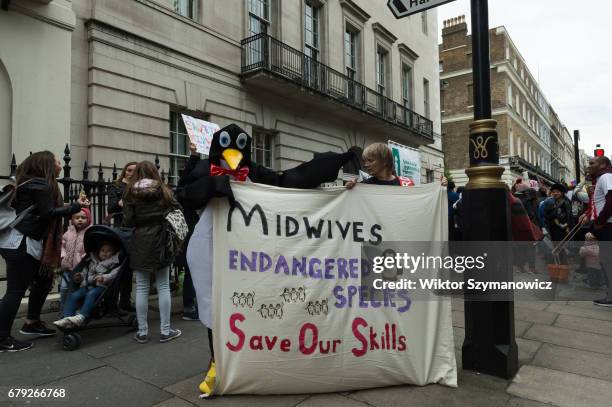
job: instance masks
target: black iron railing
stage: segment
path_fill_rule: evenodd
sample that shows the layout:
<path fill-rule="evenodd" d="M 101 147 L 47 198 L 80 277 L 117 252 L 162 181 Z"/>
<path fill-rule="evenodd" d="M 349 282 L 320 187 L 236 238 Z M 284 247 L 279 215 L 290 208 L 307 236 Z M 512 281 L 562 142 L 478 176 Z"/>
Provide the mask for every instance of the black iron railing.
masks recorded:
<path fill-rule="evenodd" d="M 519 156 L 508 156 L 508 162 L 511 167 L 517 168 L 528 171 L 534 174 L 539 176 L 545 180 L 551 183 L 556 183 L 560 181 L 556 179 L 551 175 L 547 173 L 540 167 L 536 165 L 533 165 L 521 157 Z"/>
<path fill-rule="evenodd" d="M 378 118 L 406 129 L 433 141 L 433 124 L 431 120 L 403 106 L 384 95 L 341 73 L 270 36 L 262 33 L 242 40 L 241 67 L 242 74 L 246 74 L 261 70 L 266 70 L 311 90 L 332 98 L 352 107 L 368 113 Z"/>

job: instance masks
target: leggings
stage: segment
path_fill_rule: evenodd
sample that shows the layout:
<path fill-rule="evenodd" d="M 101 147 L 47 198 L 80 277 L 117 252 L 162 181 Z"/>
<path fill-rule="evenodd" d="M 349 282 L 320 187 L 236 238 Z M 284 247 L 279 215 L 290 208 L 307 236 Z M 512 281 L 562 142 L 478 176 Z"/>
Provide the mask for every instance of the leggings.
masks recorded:
<path fill-rule="evenodd" d="M 0 304 L 0 338 L 2 338 L 10 336 L 12 326 L 20 305 L 21 301 L 25 295 L 26 290 L 30 287 L 30 294 L 28 300 L 28 305 L 27 318 L 34 321 L 40 320 L 40 314 L 46 298 L 52 287 L 53 279 L 46 274 L 42 275 L 39 273 L 40 267 L 40 262 L 27 253 L 26 242 L 26 238 L 24 237 L 18 249 L 0 249 L 0 253 L 6 262 L 7 284 L 6 292 L 4 297 Z"/>

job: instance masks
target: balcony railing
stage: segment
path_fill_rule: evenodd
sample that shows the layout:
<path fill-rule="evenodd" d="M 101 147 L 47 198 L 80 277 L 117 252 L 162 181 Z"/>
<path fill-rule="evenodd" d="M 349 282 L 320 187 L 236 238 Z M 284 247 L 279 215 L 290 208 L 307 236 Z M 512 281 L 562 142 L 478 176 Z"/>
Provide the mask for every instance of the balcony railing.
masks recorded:
<path fill-rule="evenodd" d="M 519 168 L 523 170 L 526 170 L 534 174 L 539 176 L 552 183 L 560 182 L 554 176 L 545 171 L 540 167 L 536 165 L 535 166 L 519 156 L 511 156 L 507 158 L 508 160 L 508 164 L 512 167 Z"/>
<path fill-rule="evenodd" d="M 386 96 L 371 89 L 346 75 L 331 68 L 308 56 L 302 52 L 285 44 L 270 36 L 263 33 L 241 40 L 242 51 L 241 72 L 245 74 L 263 70 L 274 73 L 290 81 L 312 90 L 381 119 L 411 131 L 433 141 L 433 125 L 432 121 L 401 105 Z"/>

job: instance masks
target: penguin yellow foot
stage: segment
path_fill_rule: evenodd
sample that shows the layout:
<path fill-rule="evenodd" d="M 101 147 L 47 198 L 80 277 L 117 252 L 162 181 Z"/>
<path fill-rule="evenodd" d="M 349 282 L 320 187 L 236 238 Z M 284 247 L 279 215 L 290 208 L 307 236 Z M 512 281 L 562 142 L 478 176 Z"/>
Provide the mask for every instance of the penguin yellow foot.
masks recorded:
<path fill-rule="evenodd" d="M 213 393 L 216 377 L 216 366 L 215 362 L 211 362 L 210 367 L 203 381 L 200 383 L 199 388 L 200 392 L 202 393 L 200 397 L 204 398 L 209 396 Z"/>

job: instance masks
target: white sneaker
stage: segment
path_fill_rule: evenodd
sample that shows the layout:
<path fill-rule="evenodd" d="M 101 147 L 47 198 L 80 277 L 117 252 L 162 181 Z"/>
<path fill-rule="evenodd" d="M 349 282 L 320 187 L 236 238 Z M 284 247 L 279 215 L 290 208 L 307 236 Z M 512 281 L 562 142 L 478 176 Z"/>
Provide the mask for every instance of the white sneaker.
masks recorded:
<path fill-rule="evenodd" d="M 80 314 L 76 314 L 75 316 L 67 317 L 67 318 L 72 324 L 73 325 L 77 327 L 78 327 L 84 324 L 85 318 L 84 316 Z"/>
<path fill-rule="evenodd" d="M 71 327 L 72 327 L 73 324 L 71 320 L 69 319 L 72 317 L 65 317 L 61 319 L 53 322 L 53 324 L 59 328 L 63 329 L 67 329 Z"/>

